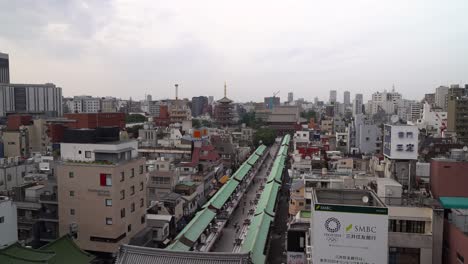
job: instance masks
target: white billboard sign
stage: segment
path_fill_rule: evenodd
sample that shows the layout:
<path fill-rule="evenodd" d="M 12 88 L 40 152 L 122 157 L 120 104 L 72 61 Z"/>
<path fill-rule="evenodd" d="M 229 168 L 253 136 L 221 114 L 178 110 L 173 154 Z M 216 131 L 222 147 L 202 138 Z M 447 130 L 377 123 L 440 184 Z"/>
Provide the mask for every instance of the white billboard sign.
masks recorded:
<path fill-rule="evenodd" d="M 313 213 L 312 256 L 314 264 L 325 263 L 335 263 L 340 264 L 353 263 L 374 264 L 387 263 L 388 255 L 388 209 L 384 208 L 315 204 Z"/>

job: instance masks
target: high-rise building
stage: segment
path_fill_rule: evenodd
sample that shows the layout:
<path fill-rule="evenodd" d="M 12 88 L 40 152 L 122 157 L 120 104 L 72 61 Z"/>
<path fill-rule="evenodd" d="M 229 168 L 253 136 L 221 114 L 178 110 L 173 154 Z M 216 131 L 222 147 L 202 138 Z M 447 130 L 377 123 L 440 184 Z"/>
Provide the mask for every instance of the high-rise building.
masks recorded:
<path fill-rule="evenodd" d="M 346 108 L 347 107 L 349 106 L 351 102 L 350 101 L 350 92 L 348 91 L 344 91 L 343 97 L 344 96 L 343 102 Z"/>
<path fill-rule="evenodd" d="M 62 97 L 62 88 L 58 87 L 51 83 L 45 84 L 0 84 L 0 117 L 10 113 L 44 114 L 48 116 L 62 116 L 63 112 Z"/>
<path fill-rule="evenodd" d="M 65 136 L 66 143 L 61 143 L 61 163 L 57 165 L 57 175 L 59 214 L 59 230 L 60 236 L 68 234 L 76 235 L 76 241 L 81 249 L 99 252 L 116 253 L 120 245 L 129 243 L 130 239 L 145 227 L 146 201 L 146 179 L 145 158 L 138 158 L 138 145 L 137 141 L 111 141 L 95 143 L 95 139 L 87 140 L 93 137 L 89 130 L 72 130 L 67 132 L 76 134 Z M 69 142 L 70 139 L 79 139 L 80 143 Z M 108 135 L 108 139 L 114 137 Z M 116 139 L 118 140 L 118 130 Z"/>
<path fill-rule="evenodd" d="M 101 99 L 101 112 L 105 113 L 116 112 L 118 111 L 117 100 L 116 98 L 112 97 L 106 97 Z"/>
<path fill-rule="evenodd" d="M 455 132 L 458 140 L 465 143 L 468 143 L 468 97 L 460 97 L 448 94 L 448 99 L 447 124 L 447 130 L 450 132 Z"/>
<path fill-rule="evenodd" d="M 330 103 L 335 103 L 337 100 L 337 91 L 335 90 L 330 90 L 329 104 Z"/>
<path fill-rule="evenodd" d="M 293 94 L 293 92 L 289 92 L 288 95 L 288 103 L 292 104 L 290 103 L 292 103 L 294 99 Z"/>
<path fill-rule="evenodd" d="M 10 83 L 9 68 L 9 58 L 8 54 L 0 53 L 0 83 Z"/>
<path fill-rule="evenodd" d="M 199 96 L 197 97 L 193 97 L 192 100 L 192 111 L 191 109 L 192 115 L 193 117 L 197 117 L 205 113 L 207 109 L 208 105 L 208 98 L 205 96 Z"/>
<path fill-rule="evenodd" d="M 449 88 L 444 86 L 439 86 L 441 87 L 436 88 L 435 97 L 435 104 L 436 106 L 445 110 L 446 110 L 447 104 L 447 96 Z"/>
<path fill-rule="evenodd" d="M 353 116 L 356 116 L 362 114 L 363 100 L 363 95 L 361 94 L 356 94 L 355 97 L 353 104 L 353 112 L 352 110 Z"/>
<path fill-rule="evenodd" d="M 277 96 L 273 97 L 264 97 L 264 102 L 266 110 L 267 109 L 271 109 L 275 107 L 280 106 L 280 97 L 276 97 Z"/>

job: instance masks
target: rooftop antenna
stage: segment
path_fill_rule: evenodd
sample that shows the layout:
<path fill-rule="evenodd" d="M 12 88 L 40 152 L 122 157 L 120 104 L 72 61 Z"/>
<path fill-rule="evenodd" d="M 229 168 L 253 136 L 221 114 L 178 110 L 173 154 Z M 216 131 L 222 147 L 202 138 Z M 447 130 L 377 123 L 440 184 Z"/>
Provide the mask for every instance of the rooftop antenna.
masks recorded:
<path fill-rule="evenodd" d="M 178 84 L 175 84 L 175 99 L 178 100 Z"/>
<path fill-rule="evenodd" d="M 227 98 L 227 85 L 225 80 L 224 85 L 224 97 Z"/>

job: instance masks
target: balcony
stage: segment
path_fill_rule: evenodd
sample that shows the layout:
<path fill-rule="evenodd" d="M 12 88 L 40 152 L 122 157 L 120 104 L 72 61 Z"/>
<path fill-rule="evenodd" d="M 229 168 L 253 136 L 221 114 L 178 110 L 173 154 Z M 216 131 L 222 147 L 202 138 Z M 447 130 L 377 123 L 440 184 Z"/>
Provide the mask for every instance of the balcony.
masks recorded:
<path fill-rule="evenodd" d="M 39 237 L 40 241 L 49 242 L 50 242 L 58 238 L 58 232 L 54 231 L 50 231 L 52 232 L 41 232 L 39 233 Z"/>
<path fill-rule="evenodd" d="M 55 194 L 41 194 L 39 198 L 39 202 L 41 203 L 58 204 L 57 199 L 57 195 Z"/>
<path fill-rule="evenodd" d="M 53 212 L 40 212 L 39 215 L 39 220 L 42 221 L 54 222 L 58 222 L 58 215 L 56 211 L 51 211 Z"/>
<path fill-rule="evenodd" d="M 39 217 L 33 216 L 34 217 L 28 216 L 18 216 L 18 225 L 32 225 L 38 221 L 39 219 Z"/>

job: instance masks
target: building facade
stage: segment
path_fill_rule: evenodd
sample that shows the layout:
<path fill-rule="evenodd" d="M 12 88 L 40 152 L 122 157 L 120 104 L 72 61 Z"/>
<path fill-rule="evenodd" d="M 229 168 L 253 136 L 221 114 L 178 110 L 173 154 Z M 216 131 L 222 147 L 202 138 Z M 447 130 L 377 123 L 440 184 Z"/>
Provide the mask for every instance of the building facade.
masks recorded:
<path fill-rule="evenodd" d="M 384 140 L 383 153 L 387 158 L 395 160 L 416 160 L 418 157 L 418 143 L 419 131 L 417 126 L 401 125 L 384 125 Z"/>
<path fill-rule="evenodd" d="M 4 116 L 10 113 L 19 113 L 42 114 L 49 116 L 63 116 L 62 93 L 62 88 L 58 87 L 50 83 L 45 84 L 0 84 L 0 116 Z"/>
<path fill-rule="evenodd" d="M 61 157 L 63 162 L 57 166 L 59 214 L 59 230 L 61 236 L 70 233 L 77 237 L 76 242 L 83 250 L 111 253 L 116 253 L 120 245 L 128 243 L 130 239 L 145 227 L 146 200 L 146 171 L 144 158 L 137 158 L 137 141 L 128 141 L 97 144 L 61 143 Z"/>
<path fill-rule="evenodd" d="M 17 229 L 17 210 L 15 205 L 8 197 L 4 196 L 0 196 L 0 235 L 1 233 L 0 240 L 0 249 L 10 245 L 17 242 L 18 238 Z"/>
<path fill-rule="evenodd" d="M 10 83 L 9 66 L 9 58 L 8 54 L 0 53 L 0 83 L 6 83 L 6 84 Z"/>

